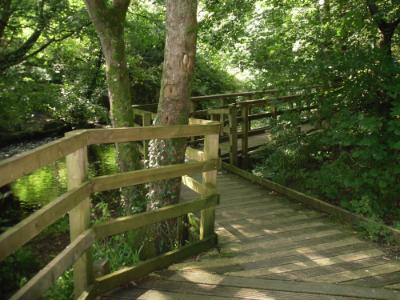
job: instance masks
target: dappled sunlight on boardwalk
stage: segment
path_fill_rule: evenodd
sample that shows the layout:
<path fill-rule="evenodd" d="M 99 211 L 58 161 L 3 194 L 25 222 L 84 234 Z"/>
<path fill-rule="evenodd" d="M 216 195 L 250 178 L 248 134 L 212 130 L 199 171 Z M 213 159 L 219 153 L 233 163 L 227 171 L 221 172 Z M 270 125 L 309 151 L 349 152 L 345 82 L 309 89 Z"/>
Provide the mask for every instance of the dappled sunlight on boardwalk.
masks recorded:
<path fill-rule="evenodd" d="M 400 262 L 389 258 L 376 244 L 362 239 L 349 227 L 338 223 L 321 213 L 306 208 L 268 190 L 233 175 L 224 173 L 218 176 L 218 189 L 221 196 L 221 202 L 216 213 L 216 231 L 219 236 L 220 249 L 214 249 L 198 257 L 170 266 L 168 270 L 157 272 L 133 288 L 119 290 L 111 296 L 117 299 L 251 299 L 400 299 L 392 288 L 400 288 Z M 185 190 L 184 197 L 189 199 L 192 195 Z"/>

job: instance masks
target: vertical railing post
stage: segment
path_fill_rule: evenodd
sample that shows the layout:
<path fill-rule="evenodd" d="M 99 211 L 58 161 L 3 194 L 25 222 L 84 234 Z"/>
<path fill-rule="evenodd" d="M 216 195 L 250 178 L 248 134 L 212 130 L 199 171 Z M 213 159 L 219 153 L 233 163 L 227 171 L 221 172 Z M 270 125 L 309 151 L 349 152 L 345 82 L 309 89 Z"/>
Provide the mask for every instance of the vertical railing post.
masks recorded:
<path fill-rule="evenodd" d="M 236 104 L 230 104 L 229 107 L 229 116 L 228 114 L 229 122 L 229 133 L 230 157 L 230 164 L 237 166 L 238 164 L 238 160 L 237 133 L 237 111 Z"/>
<path fill-rule="evenodd" d="M 72 189 L 80 185 L 87 180 L 88 170 L 87 147 L 84 147 L 66 156 L 66 163 L 68 179 L 67 178 L 68 190 Z M 92 283 L 93 277 L 93 270 L 92 259 L 90 251 L 86 251 L 76 262 L 73 266 L 74 290 L 75 298 L 78 298 L 87 288 Z M 76 239 L 79 235 L 90 227 L 90 197 L 82 201 L 74 208 L 69 213 L 70 239 L 72 241 Z M 68 136 L 75 134 L 72 132 L 65 135 Z"/>
<path fill-rule="evenodd" d="M 241 107 L 242 125 L 241 123 L 242 131 L 241 145 L 242 155 L 242 168 L 247 168 L 248 164 L 248 144 L 249 124 L 249 106 L 246 104 L 242 104 Z"/>
<path fill-rule="evenodd" d="M 151 126 L 152 120 L 152 116 L 151 112 L 147 112 L 143 114 L 142 125 L 145 126 Z M 148 148 L 149 142 L 150 141 L 146 140 L 144 141 L 143 142 L 143 156 L 146 161 L 148 158 Z"/>
<path fill-rule="evenodd" d="M 200 228 L 200 239 L 202 240 L 214 234 L 215 210 L 215 208 L 209 208 L 201 211 Z M 218 159 L 219 134 L 213 134 L 211 135 L 206 135 L 204 142 L 204 160 Z M 204 184 L 212 189 L 216 189 L 217 170 L 213 170 L 211 171 L 203 172 L 202 176 Z M 207 196 L 206 194 L 202 196 Z"/>

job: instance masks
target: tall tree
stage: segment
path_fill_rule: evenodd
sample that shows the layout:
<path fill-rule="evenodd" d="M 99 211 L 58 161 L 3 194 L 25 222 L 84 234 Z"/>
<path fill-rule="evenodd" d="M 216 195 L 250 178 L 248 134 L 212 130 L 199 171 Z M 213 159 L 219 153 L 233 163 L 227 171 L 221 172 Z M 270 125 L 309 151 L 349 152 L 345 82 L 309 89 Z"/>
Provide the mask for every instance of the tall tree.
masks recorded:
<path fill-rule="evenodd" d="M 154 125 L 170 125 L 187 124 L 189 115 L 191 88 L 191 82 L 194 68 L 196 48 L 197 30 L 197 0 L 166 0 L 166 39 L 161 87 L 157 115 Z M 154 140 L 150 142 L 148 167 L 155 167 L 183 162 L 186 145 L 186 139 L 174 139 L 170 140 Z M 167 180 L 150 185 L 148 209 L 155 210 L 165 205 L 177 203 L 179 199 L 180 189 L 180 177 L 172 180 Z M 155 240 L 156 252 L 172 247 L 176 237 L 176 222 L 171 221 L 158 227 L 154 235 Z"/>
<path fill-rule="evenodd" d="M 134 119 L 132 108 L 132 99 L 130 82 L 126 59 L 126 54 L 124 36 L 124 26 L 126 14 L 131 0 L 115 0 L 111 1 L 103 0 L 86 0 L 86 5 L 90 16 L 100 40 L 103 54 L 105 59 L 108 90 L 111 114 L 111 119 L 113 127 L 128 127 L 134 125 Z M 137 147 L 133 144 L 126 143 L 117 145 L 118 160 L 120 171 L 126 171 L 140 169 L 140 154 Z M 127 212 L 134 210 L 141 210 L 143 203 L 141 196 L 137 189 L 130 188 L 123 190 L 122 197 L 124 207 Z"/>
<path fill-rule="evenodd" d="M 384 16 L 385 14 L 379 9 L 377 4 L 375 0 L 367 0 L 367 5 L 370 13 L 379 30 L 381 37 L 379 43 L 379 47 L 392 59 L 392 42 L 393 36 L 397 27 L 400 23 L 400 11 L 397 6 L 397 10 L 393 9 L 393 14 L 395 14 L 395 19 L 391 21 L 386 19 Z"/>

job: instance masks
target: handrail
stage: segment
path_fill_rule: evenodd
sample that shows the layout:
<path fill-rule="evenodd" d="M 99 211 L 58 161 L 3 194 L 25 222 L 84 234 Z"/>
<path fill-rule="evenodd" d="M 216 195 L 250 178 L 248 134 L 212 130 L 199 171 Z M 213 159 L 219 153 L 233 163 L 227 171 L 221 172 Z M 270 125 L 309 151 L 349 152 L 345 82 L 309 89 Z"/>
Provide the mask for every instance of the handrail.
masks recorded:
<path fill-rule="evenodd" d="M 92 129 L 72 131 L 73 135 L 61 138 L 32 150 L 26 152 L 22 154 L 4 160 L 0 162 L 0 186 L 7 184 L 22 176 L 26 175 L 36 169 L 40 168 L 69 154 L 83 147 L 93 144 L 116 143 L 129 142 L 163 138 L 167 139 L 206 135 L 215 133 L 219 128 L 218 124 L 208 123 L 204 125 L 198 125 L 154 126 L 149 127 L 127 128 Z"/>
<path fill-rule="evenodd" d="M 208 100 L 226 98 L 235 97 L 246 96 L 250 96 L 258 94 L 267 93 L 273 93 L 281 91 L 278 89 L 269 89 L 271 90 L 267 90 L 261 91 L 263 90 L 258 91 L 242 92 L 230 93 L 218 94 L 201 96 L 197 96 L 191 97 L 191 100 L 195 102 Z"/>
<path fill-rule="evenodd" d="M 0 235 L 0 261 L 1 261 L 38 235 L 40 233 L 47 227 L 51 225 L 60 218 L 91 194 L 92 186 L 90 182 L 86 182 L 79 186 L 65 193 L 49 203 L 26 218 Z"/>
<path fill-rule="evenodd" d="M 69 224 L 75 226 L 73 240 L 69 246 L 57 256 L 14 295 L 11 299 L 35 299 L 40 297 L 63 272 L 73 264 L 84 272 L 90 272 L 86 261 L 82 265 L 82 257 L 93 243 L 97 239 L 183 215 L 189 212 L 201 211 L 200 241 L 188 248 L 183 247 L 181 252 L 175 252 L 174 256 L 182 257 L 187 256 L 187 249 L 195 247 L 194 252 L 215 244 L 214 231 L 214 207 L 219 203 L 215 188 L 216 170 L 219 164 L 218 155 L 218 137 L 220 129 L 219 123 L 205 120 L 190 120 L 194 125 L 160 126 L 133 128 L 90 129 L 68 132 L 67 136 L 18 156 L 0 162 L 0 186 L 8 183 L 32 171 L 67 155 L 68 176 L 71 180 L 70 190 L 43 207 L 7 231 L 0 235 L 0 261 L 14 252 L 68 212 L 78 218 L 89 215 L 90 202 L 89 197 L 92 193 L 159 180 L 184 176 L 199 172 L 203 173 L 203 183 L 185 178 L 182 182 L 202 195 L 199 200 L 169 206 L 159 210 L 116 219 L 104 224 L 100 224 L 90 228 L 85 225 Z M 199 160 L 185 163 L 97 177 L 82 182 L 78 181 L 85 174 L 85 170 L 80 170 L 85 164 L 84 154 L 87 146 L 92 144 L 113 143 L 158 139 L 183 138 L 184 137 L 205 136 L 204 151 L 187 150 L 192 158 Z M 78 295 L 88 288 L 86 283 L 79 282 Z M 167 262 L 163 255 L 160 259 L 161 266 Z M 77 178 L 70 171 L 81 173 Z M 74 275 L 75 280 L 84 275 L 78 274 L 76 279 Z M 119 278 L 116 283 L 124 279 Z"/>

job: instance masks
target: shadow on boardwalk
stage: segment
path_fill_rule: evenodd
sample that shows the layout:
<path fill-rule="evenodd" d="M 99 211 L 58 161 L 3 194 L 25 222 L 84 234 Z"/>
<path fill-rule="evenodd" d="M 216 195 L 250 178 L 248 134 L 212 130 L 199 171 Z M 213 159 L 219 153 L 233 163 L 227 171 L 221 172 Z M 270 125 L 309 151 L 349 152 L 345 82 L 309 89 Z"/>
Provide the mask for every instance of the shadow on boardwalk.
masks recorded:
<path fill-rule="evenodd" d="M 400 294 L 395 290 L 400 288 L 400 262 L 389 258 L 376 244 L 360 239 L 350 227 L 338 223 L 321 213 L 308 209 L 297 203 L 288 200 L 266 189 L 231 174 L 224 173 L 218 176 L 218 188 L 221 195 L 221 204 L 217 210 L 217 230 L 221 249 L 207 252 L 201 256 L 172 266 L 167 270 L 153 274 L 135 287 L 121 289 L 103 298 L 108 299 L 281 299 L 400 299 Z M 184 195 L 186 199 L 191 197 L 191 193 L 185 190 Z"/>

